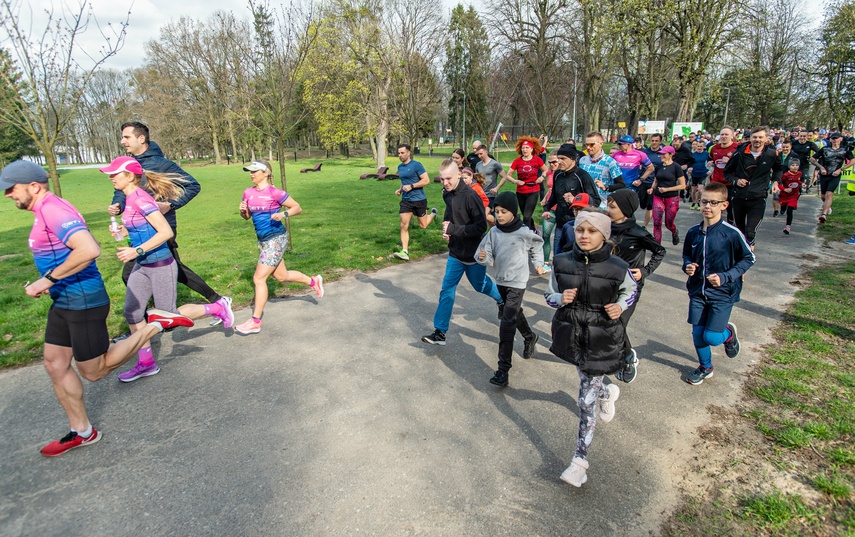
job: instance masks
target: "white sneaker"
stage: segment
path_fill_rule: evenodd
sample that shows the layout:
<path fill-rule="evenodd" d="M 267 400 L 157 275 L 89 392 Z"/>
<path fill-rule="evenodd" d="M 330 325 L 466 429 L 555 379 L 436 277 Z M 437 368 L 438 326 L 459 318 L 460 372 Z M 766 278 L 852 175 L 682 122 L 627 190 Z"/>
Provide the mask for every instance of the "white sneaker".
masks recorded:
<path fill-rule="evenodd" d="M 572 460 L 571 465 L 561 474 L 560 479 L 565 482 L 576 487 L 581 487 L 587 480 L 586 472 L 589 467 L 588 461 L 578 457 L 574 457 Z"/>
<path fill-rule="evenodd" d="M 599 410 L 599 418 L 605 423 L 611 422 L 615 415 L 615 401 L 619 398 L 620 390 L 618 386 L 614 384 L 610 384 L 605 388 L 608 390 L 609 394 L 607 398 L 598 398 Z"/>

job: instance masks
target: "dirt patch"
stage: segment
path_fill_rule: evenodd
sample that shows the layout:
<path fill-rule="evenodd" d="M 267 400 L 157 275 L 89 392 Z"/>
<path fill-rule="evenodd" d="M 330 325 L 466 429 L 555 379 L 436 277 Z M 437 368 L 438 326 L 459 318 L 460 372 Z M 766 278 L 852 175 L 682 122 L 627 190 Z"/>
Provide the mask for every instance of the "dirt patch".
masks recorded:
<path fill-rule="evenodd" d="M 4 255 L 0 255 L 0 261 L 16 258 L 21 256 L 23 254 L 8 254 Z"/>

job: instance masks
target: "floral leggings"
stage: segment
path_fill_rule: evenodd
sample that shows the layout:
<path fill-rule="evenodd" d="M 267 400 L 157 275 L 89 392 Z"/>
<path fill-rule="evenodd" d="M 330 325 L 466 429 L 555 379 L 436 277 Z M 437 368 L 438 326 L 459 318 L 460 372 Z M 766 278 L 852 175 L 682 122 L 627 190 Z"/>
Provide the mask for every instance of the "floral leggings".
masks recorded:
<path fill-rule="evenodd" d="M 662 232 L 663 214 L 666 228 L 673 233 L 677 233 L 677 229 L 674 223 L 679 207 L 680 200 L 679 196 L 669 197 L 665 198 L 653 195 L 653 206 L 652 213 L 654 225 L 653 235 L 656 242 L 661 244 L 662 240 Z"/>
<path fill-rule="evenodd" d="M 580 380 L 578 404 L 580 419 L 577 444 L 574 456 L 587 460 L 588 456 L 588 451 L 592 441 L 596 425 L 598 410 L 598 398 L 608 398 L 609 393 L 603 383 L 605 376 L 589 376 L 577 368 Z"/>

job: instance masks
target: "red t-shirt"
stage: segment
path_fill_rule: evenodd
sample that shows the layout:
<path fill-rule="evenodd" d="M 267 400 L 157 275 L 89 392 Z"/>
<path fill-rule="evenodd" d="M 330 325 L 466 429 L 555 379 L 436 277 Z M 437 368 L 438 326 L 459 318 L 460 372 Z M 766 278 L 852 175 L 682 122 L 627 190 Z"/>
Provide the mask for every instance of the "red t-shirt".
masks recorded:
<path fill-rule="evenodd" d="M 725 149 L 720 144 L 716 144 L 711 147 L 709 151 L 710 155 L 710 159 L 713 163 L 713 170 L 711 180 L 715 182 L 727 184 L 723 171 L 727 162 L 733 154 L 739 144 L 733 143 Z"/>
<path fill-rule="evenodd" d="M 529 160 L 523 160 L 522 157 L 517 157 L 511 165 L 511 169 L 517 171 L 517 178 L 525 182 L 525 185 L 517 185 L 516 192 L 520 194 L 528 194 L 540 192 L 540 184 L 536 183 L 538 176 L 539 170 L 544 166 L 544 162 L 536 155 Z"/>
<path fill-rule="evenodd" d="M 801 180 L 802 174 L 801 172 L 792 173 L 789 170 L 783 174 L 780 183 L 780 190 L 778 194 L 778 201 L 783 205 L 790 206 L 796 209 L 800 193 L 800 189 L 803 184 Z M 790 188 L 792 192 L 785 192 L 784 188 Z"/>

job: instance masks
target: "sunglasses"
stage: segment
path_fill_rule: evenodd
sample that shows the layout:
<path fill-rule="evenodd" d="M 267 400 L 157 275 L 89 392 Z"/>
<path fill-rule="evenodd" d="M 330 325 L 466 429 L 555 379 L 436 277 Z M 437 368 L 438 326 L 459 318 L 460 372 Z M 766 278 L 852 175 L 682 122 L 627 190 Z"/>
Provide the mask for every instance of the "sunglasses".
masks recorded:
<path fill-rule="evenodd" d="M 700 204 L 704 206 L 710 205 L 708 206 L 714 207 L 718 206 L 718 205 L 726 202 L 726 200 L 713 200 L 701 199 Z"/>
<path fill-rule="evenodd" d="M 550 164 L 556 164 L 560 163 L 556 160 L 551 160 L 547 162 Z"/>
<path fill-rule="evenodd" d="M 597 143 L 599 142 L 594 142 L 596 143 L 585 143 L 585 146 L 588 147 L 592 147 L 599 144 Z"/>

